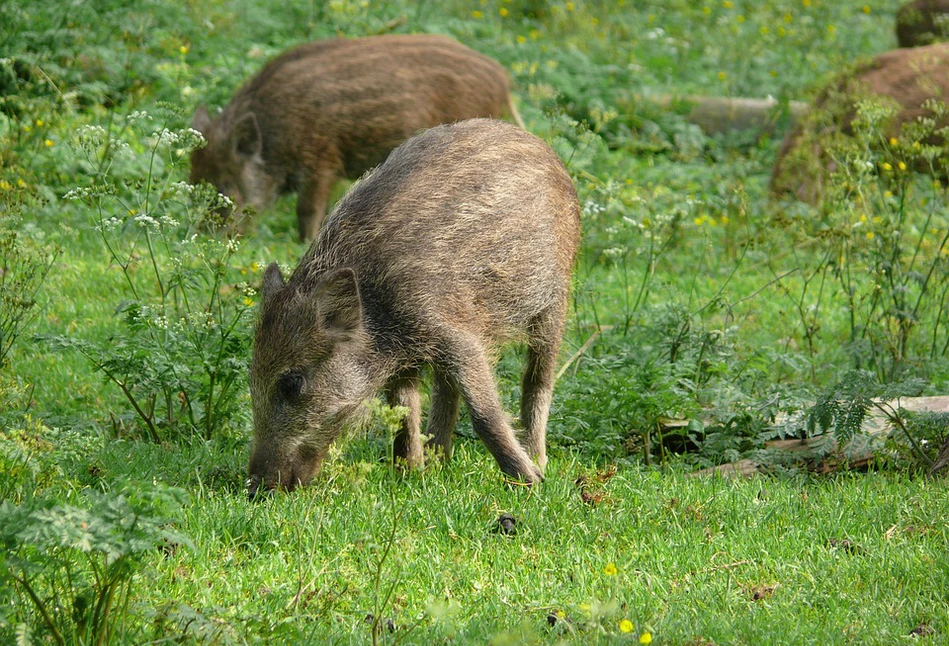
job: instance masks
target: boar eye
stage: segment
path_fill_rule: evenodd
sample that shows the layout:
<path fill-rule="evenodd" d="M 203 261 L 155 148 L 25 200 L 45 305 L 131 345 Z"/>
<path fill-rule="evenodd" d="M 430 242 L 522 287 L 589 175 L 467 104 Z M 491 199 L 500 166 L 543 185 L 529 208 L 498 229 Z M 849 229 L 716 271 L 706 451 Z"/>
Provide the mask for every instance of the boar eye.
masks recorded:
<path fill-rule="evenodd" d="M 299 397 L 303 388 L 305 382 L 304 375 L 298 371 L 291 371 L 283 374 L 278 380 L 277 385 L 278 392 L 283 400 L 292 401 Z"/>

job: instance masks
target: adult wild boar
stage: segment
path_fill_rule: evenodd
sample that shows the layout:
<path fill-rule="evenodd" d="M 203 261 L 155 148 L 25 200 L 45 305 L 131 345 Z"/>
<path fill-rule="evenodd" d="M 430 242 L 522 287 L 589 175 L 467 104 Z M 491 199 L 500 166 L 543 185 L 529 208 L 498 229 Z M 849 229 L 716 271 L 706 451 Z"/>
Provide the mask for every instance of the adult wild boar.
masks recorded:
<path fill-rule="evenodd" d="M 391 150 L 421 129 L 475 117 L 498 117 L 508 112 L 520 124 L 510 96 L 506 72 L 497 62 L 446 37 L 430 35 L 389 35 L 352 39 L 340 38 L 304 44 L 276 57 L 238 91 L 221 114 L 212 119 L 203 105 L 194 113 L 193 126 L 207 138 L 207 146 L 192 153 L 191 182 L 207 181 L 241 207 L 247 203 L 260 210 L 282 193 L 296 190 L 298 227 L 301 239 L 313 239 L 326 213 L 331 187 L 340 178 L 357 178 L 384 160 Z"/>
<path fill-rule="evenodd" d="M 357 417 L 367 399 L 383 389 L 390 403 L 409 408 L 394 444 L 394 458 L 412 467 L 423 464 L 419 383 L 423 371 L 430 366 L 434 382 L 427 432 L 436 451 L 448 458 L 461 398 L 466 402 L 474 428 L 505 473 L 532 483 L 541 479 L 546 460 L 545 436 L 557 355 L 563 331 L 572 266 L 579 239 L 579 208 L 573 183 L 555 153 L 538 138 L 511 124 L 478 118 L 425 131 L 396 149 L 383 164 L 359 181 L 340 202 L 286 283 L 276 263 L 269 266 L 262 281 L 260 318 L 255 333 L 250 379 L 254 425 L 253 447 L 249 465 L 251 496 L 261 487 L 291 489 L 312 479 L 333 440 Z M 514 339 L 525 340 L 528 348 L 521 400 L 522 446 L 503 411 L 492 371 L 492 358 L 501 344 Z"/>

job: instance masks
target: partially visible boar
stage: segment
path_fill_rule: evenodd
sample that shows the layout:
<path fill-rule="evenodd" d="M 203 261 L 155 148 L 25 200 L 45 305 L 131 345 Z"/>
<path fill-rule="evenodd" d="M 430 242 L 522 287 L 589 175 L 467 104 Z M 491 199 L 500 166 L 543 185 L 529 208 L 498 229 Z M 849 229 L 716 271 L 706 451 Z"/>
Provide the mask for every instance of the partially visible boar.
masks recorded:
<path fill-rule="evenodd" d="M 419 385 L 424 370 L 432 368 L 432 401 L 427 430 L 434 448 L 448 458 L 461 398 L 466 402 L 474 428 L 505 473 L 532 483 L 540 480 L 546 461 L 546 425 L 554 382 L 555 363 L 562 336 L 573 263 L 579 240 L 579 209 L 575 189 L 559 158 L 543 141 L 513 125 L 493 120 L 477 119 L 429 129 L 404 143 L 342 199 L 287 282 L 273 263 L 264 275 L 250 374 L 254 436 L 249 468 L 251 497 L 261 488 L 291 489 L 312 479 L 332 442 L 357 417 L 367 399 L 384 389 L 390 404 L 409 408 L 393 446 L 396 460 L 413 467 L 423 463 Z M 522 445 L 517 438 L 502 407 L 492 370 L 493 357 L 501 344 L 516 339 L 527 340 L 528 354 L 521 399 Z"/>
<path fill-rule="evenodd" d="M 239 209 L 247 203 L 261 210 L 282 193 L 296 191 L 298 227 L 301 240 L 314 238 L 324 217 L 333 184 L 341 178 L 355 179 L 384 160 L 390 151 L 421 129 L 476 117 L 498 117 L 508 113 L 521 125 L 510 97 L 506 72 L 497 62 L 445 37 L 429 35 L 391 35 L 352 39 L 334 39 L 302 45 L 275 58 L 241 88 L 221 114 L 212 119 L 204 106 L 198 107 L 192 126 L 207 138 L 207 146 L 192 153 L 191 182 L 207 181 L 233 200 Z"/>
<path fill-rule="evenodd" d="M 922 46 L 949 39 L 949 0 L 915 0 L 900 7 L 896 16 L 896 36 L 900 47 L 915 47 Z"/>
<path fill-rule="evenodd" d="M 904 128 L 913 126 L 921 118 L 932 118 L 937 129 L 921 143 L 939 146 L 946 145 L 945 135 L 939 131 L 949 125 L 949 116 L 931 108 L 930 101 L 945 103 L 949 98 L 949 43 L 938 43 L 929 46 L 887 51 L 860 65 L 852 72 L 838 77 L 820 92 L 811 111 L 784 139 L 773 170 L 770 188 L 774 196 L 792 195 L 805 202 L 815 205 L 823 203 L 827 179 L 836 169 L 836 163 L 831 154 L 832 147 L 847 142 L 854 133 L 853 124 L 859 102 L 870 98 L 894 108 L 894 114 L 885 125 L 885 138 L 904 139 Z M 918 170 L 925 172 L 935 170 L 938 176 L 944 177 L 946 168 L 937 163 L 935 169 L 921 160 Z"/>

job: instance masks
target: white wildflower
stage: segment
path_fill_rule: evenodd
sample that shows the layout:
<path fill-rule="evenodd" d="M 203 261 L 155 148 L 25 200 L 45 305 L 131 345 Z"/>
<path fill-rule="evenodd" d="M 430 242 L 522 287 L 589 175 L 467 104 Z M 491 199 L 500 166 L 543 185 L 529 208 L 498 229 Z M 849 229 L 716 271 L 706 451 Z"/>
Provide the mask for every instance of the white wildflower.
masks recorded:
<path fill-rule="evenodd" d="M 159 224 L 158 220 L 147 214 L 143 213 L 138 215 L 134 217 L 134 221 L 140 226 L 144 228 L 150 228 L 157 229 L 159 228 Z"/>
<path fill-rule="evenodd" d="M 78 200 L 87 198 L 91 195 L 91 191 L 87 188 L 83 187 L 78 187 L 72 189 L 66 193 L 63 197 L 64 200 Z"/>

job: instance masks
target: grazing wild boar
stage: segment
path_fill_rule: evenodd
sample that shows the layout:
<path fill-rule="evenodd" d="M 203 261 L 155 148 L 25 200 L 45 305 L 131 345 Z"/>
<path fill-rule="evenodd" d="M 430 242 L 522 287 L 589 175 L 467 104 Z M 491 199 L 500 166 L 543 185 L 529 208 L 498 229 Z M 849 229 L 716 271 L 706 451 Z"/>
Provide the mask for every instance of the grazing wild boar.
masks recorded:
<path fill-rule="evenodd" d="M 522 126 L 511 100 L 506 73 L 498 63 L 446 37 L 430 35 L 390 35 L 351 39 L 333 39 L 301 45 L 272 60 L 237 92 L 227 107 L 213 120 L 203 105 L 194 114 L 193 127 L 207 138 L 207 146 L 192 153 L 190 182 L 208 181 L 240 207 L 249 204 L 261 210 L 283 192 L 296 191 L 298 227 L 301 240 L 314 238 L 325 215 L 332 185 L 341 178 L 355 179 L 384 160 L 390 151 L 421 129 L 476 117 L 498 117 L 508 113 Z"/>
<path fill-rule="evenodd" d="M 448 458 L 461 397 L 466 402 L 474 428 L 505 473 L 532 483 L 540 480 L 546 461 L 546 425 L 554 382 L 555 364 L 563 331 L 573 262 L 579 239 L 579 210 L 575 189 L 560 160 L 544 142 L 512 124 L 478 118 L 424 131 L 395 150 L 383 164 L 359 181 L 340 202 L 286 283 L 276 263 L 267 268 L 261 290 L 261 311 L 254 339 L 250 378 L 254 426 L 249 492 L 253 497 L 259 488 L 293 488 L 312 479 L 332 442 L 357 418 L 366 401 L 383 389 L 390 404 L 409 408 L 393 446 L 396 460 L 412 467 L 423 464 L 419 382 L 426 367 L 433 373 L 432 400 L 427 429 L 433 449 Z M 500 345 L 515 338 L 527 341 L 528 353 L 519 415 L 524 429 L 522 446 L 503 411 L 492 370 L 492 359 Z"/>

